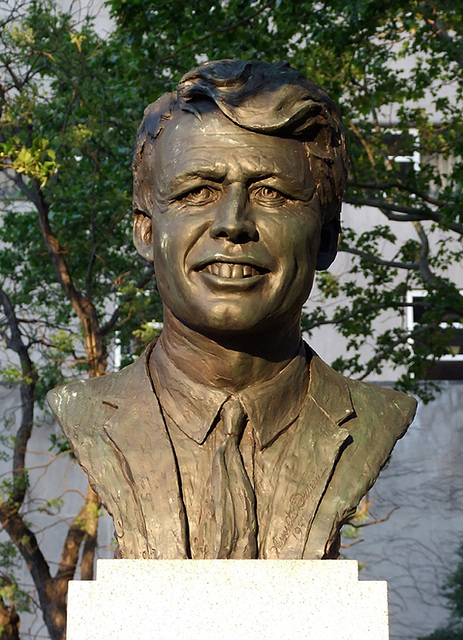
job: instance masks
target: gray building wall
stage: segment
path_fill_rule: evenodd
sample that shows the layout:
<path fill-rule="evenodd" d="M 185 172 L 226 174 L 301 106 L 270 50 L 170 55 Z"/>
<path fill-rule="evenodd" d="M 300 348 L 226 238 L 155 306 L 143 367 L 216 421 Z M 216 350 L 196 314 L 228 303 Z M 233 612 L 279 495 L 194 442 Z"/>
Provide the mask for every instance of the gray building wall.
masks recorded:
<path fill-rule="evenodd" d="M 367 580 L 387 580 L 389 585 L 390 627 L 391 640 L 411 640 L 428 633 L 446 621 L 448 616 L 441 590 L 443 583 L 456 564 L 456 551 L 463 538 L 463 382 L 442 382 L 442 393 L 428 406 L 420 403 L 416 418 L 405 437 L 397 443 L 390 462 L 381 474 L 369 497 L 374 500 L 371 510 L 373 518 L 383 519 L 394 509 L 388 520 L 359 530 L 359 542 L 343 551 L 345 557 L 358 559 L 362 567 L 359 578 Z"/>

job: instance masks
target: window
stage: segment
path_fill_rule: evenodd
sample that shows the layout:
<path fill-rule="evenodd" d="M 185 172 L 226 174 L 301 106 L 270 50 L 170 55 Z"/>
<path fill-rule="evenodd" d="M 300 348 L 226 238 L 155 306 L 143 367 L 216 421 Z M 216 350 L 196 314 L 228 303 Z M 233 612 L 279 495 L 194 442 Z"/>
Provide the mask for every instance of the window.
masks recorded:
<path fill-rule="evenodd" d="M 411 127 L 408 131 L 402 131 L 394 129 L 389 129 L 385 130 L 383 138 L 388 147 L 389 153 L 388 158 L 392 163 L 400 179 L 405 179 L 407 170 L 411 167 L 416 171 L 420 169 L 421 155 L 417 148 L 419 139 L 418 130 Z"/>
<path fill-rule="evenodd" d="M 436 361 L 431 362 L 426 373 L 426 379 L 435 380 L 463 380 L 463 324 L 460 317 L 449 315 L 438 326 L 444 331 L 448 330 L 448 354 L 444 355 Z M 407 301 L 410 306 L 407 307 L 407 321 L 408 329 L 412 331 L 420 321 L 425 311 L 425 300 L 427 292 L 423 290 L 413 290 L 408 292 L 407 297 Z M 409 340 L 414 347 L 419 346 L 419 338 Z"/>

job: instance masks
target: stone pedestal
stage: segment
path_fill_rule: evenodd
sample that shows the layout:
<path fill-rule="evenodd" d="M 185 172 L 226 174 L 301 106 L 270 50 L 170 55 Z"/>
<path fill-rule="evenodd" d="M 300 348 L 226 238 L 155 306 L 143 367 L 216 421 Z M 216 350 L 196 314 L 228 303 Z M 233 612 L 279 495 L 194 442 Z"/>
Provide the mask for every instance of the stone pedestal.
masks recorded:
<path fill-rule="evenodd" d="M 99 560 L 97 568 L 97 580 L 93 582 L 74 581 L 69 584 L 67 640 L 309 640 L 388 640 L 387 587 L 385 582 L 358 581 L 357 562 L 352 560 L 339 561 L 208 560 L 198 561 L 179 560 L 169 561 L 143 560 Z"/>

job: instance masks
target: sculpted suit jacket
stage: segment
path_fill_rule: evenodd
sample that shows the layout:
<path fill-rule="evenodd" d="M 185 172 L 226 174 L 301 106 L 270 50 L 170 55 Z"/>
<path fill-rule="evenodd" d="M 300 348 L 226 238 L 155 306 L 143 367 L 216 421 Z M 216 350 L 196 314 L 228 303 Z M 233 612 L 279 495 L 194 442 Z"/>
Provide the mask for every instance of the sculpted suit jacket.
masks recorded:
<path fill-rule="evenodd" d="M 373 484 L 396 442 L 405 432 L 414 417 L 416 401 L 403 393 L 348 379 L 333 370 L 308 348 L 310 360 L 310 383 L 299 418 L 260 452 L 264 481 L 256 494 L 259 558 L 306 559 L 332 558 L 338 556 L 341 526 L 354 512 L 360 500 Z M 148 350 L 136 362 L 117 373 L 64 385 L 49 392 L 48 400 L 92 486 L 113 518 L 121 556 L 125 558 L 175 559 L 189 557 L 188 529 L 177 460 L 148 371 Z"/>

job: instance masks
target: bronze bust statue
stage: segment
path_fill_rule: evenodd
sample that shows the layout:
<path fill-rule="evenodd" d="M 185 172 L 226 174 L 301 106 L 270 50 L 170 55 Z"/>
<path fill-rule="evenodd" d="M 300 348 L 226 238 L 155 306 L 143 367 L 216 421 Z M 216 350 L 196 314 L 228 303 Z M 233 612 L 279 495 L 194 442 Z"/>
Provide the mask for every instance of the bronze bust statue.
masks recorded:
<path fill-rule="evenodd" d="M 165 95 L 147 108 L 138 133 L 134 157 L 134 242 L 141 256 L 153 262 L 165 311 L 162 336 L 149 346 L 135 363 L 116 373 L 64 385 L 48 393 L 52 408 L 90 482 L 114 520 L 120 558 L 333 558 L 339 554 L 340 530 L 375 479 L 414 416 L 415 400 L 399 392 L 347 379 L 326 365 L 301 338 L 300 314 L 312 286 L 315 269 L 326 269 L 336 256 L 341 202 L 347 171 L 346 136 L 336 107 L 326 94 L 289 65 L 224 60 L 204 64 L 184 75 L 175 92 Z"/>

